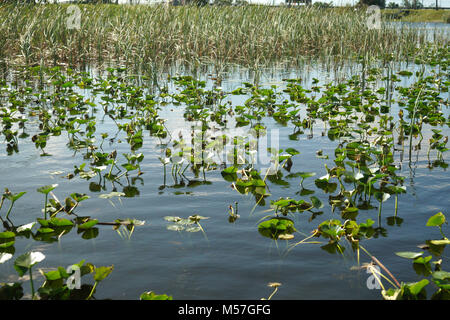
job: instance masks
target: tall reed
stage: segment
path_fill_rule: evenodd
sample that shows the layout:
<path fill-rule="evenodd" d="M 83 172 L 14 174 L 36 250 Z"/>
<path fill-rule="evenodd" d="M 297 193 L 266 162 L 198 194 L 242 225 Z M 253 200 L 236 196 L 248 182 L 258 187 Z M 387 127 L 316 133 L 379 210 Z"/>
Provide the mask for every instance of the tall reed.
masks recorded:
<path fill-rule="evenodd" d="M 305 58 L 333 58 L 338 60 L 363 55 L 378 57 L 387 54 L 393 54 L 395 59 L 404 60 L 427 43 L 426 35 L 417 30 L 405 27 L 393 28 L 385 24 L 378 30 L 367 29 L 365 11 L 344 8 L 324 9 L 311 7 L 301 8 L 291 8 L 260 6 L 244 6 L 240 7 L 214 6 L 198 7 L 194 6 L 138 5 L 78 5 L 81 11 L 81 26 L 79 30 L 66 28 L 68 4 L 47 4 L 43 5 L 0 5 L 1 57 L 6 57 L 8 64 L 50 62 L 57 63 L 121 63 L 129 65 L 167 65 L 176 61 L 189 64 L 212 63 L 226 64 L 233 63 L 245 66 L 267 65 L 277 62 L 288 62 L 294 64 Z M 441 45 L 448 45 L 448 40 L 442 35 Z"/>

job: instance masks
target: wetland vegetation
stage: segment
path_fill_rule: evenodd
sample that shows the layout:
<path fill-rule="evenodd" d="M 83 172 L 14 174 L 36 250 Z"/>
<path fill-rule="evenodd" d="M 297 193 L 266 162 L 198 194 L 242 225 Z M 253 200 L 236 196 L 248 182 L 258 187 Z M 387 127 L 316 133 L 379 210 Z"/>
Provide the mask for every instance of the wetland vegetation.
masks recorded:
<path fill-rule="evenodd" d="M 332 267 L 355 276 L 344 297 L 332 292 L 325 298 L 352 298 L 362 290 L 374 292 L 369 298 L 400 299 L 449 299 L 447 218 L 449 177 L 447 170 L 449 118 L 448 101 L 450 52 L 446 30 L 426 31 L 403 25 L 368 29 L 366 11 L 349 9 L 330 11 L 312 7 L 299 9 L 256 6 L 231 7 L 79 5 L 82 13 L 80 29 L 67 29 L 67 5 L 0 6 L 0 61 L 3 73 L 0 84 L 1 184 L 0 216 L 3 230 L 0 234 L 0 299 L 75 299 L 120 298 L 125 291 L 127 299 L 175 299 L 181 297 L 214 298 L 259 299 L 267 295 L 266 284 L 274 290 L 267 298 L 323 298 L 327 288 L 314 285 L 314 280 L 342 287 L 342 282 L 327 274 Z M 244 285 L 231 290 L 230 281 L 245 281 Z M 402 262 L 411 259 L 414 273 Z"/>

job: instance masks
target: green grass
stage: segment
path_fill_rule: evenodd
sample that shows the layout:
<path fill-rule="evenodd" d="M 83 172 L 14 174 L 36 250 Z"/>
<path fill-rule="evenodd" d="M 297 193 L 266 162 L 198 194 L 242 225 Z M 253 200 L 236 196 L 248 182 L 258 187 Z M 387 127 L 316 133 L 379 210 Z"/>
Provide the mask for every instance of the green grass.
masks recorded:
<path fill-rule="evenodd" d="M 277 62 L 288 62 L 295 64 L 305 59 L 331 57 L 341 60 L 358 56 L 378 57 L 392 54 L 395 59 L 405 59 L 418 47 L 425 46 L 425 36 L 412 29 L 403 28 L 396 33 L 386 27 L 376 30 L 368 30 L 365 10 L 356 10 L 352 8 L 320 9 L 311 7 L 298 9 L 262 6 L 224 7 L 212 6 L 202 7 L 188 6 L 106 5 L 79 5 L 81 12 L 81 30 L 67 29 L 66 24 L 69 15 L 67 11 L 68 5 L 49 4 L 45 5 L 0 6 L 0 60 L 9 65 L 49 62 L 59 64 L 121 63 L 130 66 L 167 65 L 176 62 L 195 64 L 208 63 L 225 64 L 234 63 L 246 66 L 268 65 Z"/>
<path fill-rule="evenodd" d="M 394 19 L 406 22 L 433 22 L 450 23 L 450 10 L 420 9 L 422 10 L 410 10 L 407 13 L 405 10 L 395 9 L 387 9 L 383 10 L 383 15 L 393 17 Z"/>

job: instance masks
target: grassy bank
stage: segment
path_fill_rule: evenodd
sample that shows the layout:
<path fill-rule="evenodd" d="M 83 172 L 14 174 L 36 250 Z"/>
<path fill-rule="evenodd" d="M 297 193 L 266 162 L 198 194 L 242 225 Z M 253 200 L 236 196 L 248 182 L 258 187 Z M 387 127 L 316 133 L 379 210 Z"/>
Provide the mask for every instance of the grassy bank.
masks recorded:
<path fill-rule="evenodd" d="M 365 11 L 342 8 L 326 10 L 309 7 L 300 9 L 278 8 L 263 6 L 231 7 L 203 7 L 183 6 L 179 7 L 127 5 L 79 5 L 81 20 L 80 29 L 68 29 L 67 23 L 71 16 L 67 5 L 48 5 L 27 6 L 0 6 L 0 52 L 6 64 L 37 63 L 48 61 L 55 63 L 66 63 L 118 62 L 130 65 L 154 64 L 163 65 L 176 61 L 190 64 L 212 62 L 221 64 L 230 63 L 251 66 L 287 61 L 294 63 L 299 59 L 327 57 L 332 56 L 338 60 L 361 55 L 376 57 L 392 54 L 396 59 L 404 59 L 418 47 L 422 47 L 426 41 L 425 36 L 415 30 L 404 28 L 395 32 L 384 26 L 380 29 L 368 29 Z"/>
<path fill-rule="evenodd" d="M 383 14 L 386 18 L 390 18 L 396 20 L 407 22 L 429 22 L 446 23 L 450 23 L 450 10 L 446 9 L 437 10 L 433 9 L 410 10 L 398 9 L 383 9 Z"/>

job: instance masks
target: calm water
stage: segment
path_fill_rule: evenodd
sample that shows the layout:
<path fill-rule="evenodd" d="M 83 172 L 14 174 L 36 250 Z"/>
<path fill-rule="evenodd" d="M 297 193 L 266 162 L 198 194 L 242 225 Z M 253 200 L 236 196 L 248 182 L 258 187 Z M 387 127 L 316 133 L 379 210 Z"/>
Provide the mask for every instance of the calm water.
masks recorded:
<path fill-rule="evenodd" d="M 85 161 L 80 154 L 75 154 L 66 147 L 67 138 L 64 132 L 60 137 L 51 137 L 45 150 L 53 156 L 41 158 L 30 139 L 21 140 L 19 154 L 7 157 L 4 146 L 0 146 L 0 188 L 7 187 L 14 192 L 27 191 L 26 195 L 16 203 L 13 218 L 17 225 L 31 222 L 41 215 L 44 197 L 35 191 L 40 186 L 55 183 L 60 184 L 54 192 L 61 201 L 72 192 L 87 193 L 91 198 L 81 203 L 76 213 L 104 221 L 131 218 L 145 221 L 145 225 L 136 228 L 130 240 L 123 239 L 109 226 L 99 226 L 99 236 L 85 241 L 73 230 L 55 243 L 44 243 L 17 237 L 15 246 L 16 256 L 30 250 L 43 252 L 47 258 L 38 266 L 43 269 L 59 266 L 66 267 L 83 259 L 96 265 L 114 265 L 114 272 L 98 286 L 96 298 L 137 299 L 141 293 L 150 290 L 171 295 L 176 299 L 259 299 L 270 295 L 269 282 L 282 282 L 275 299 L 381 299 L 380 290 L 368 290 L 366 283 L 369 276 L 365 270 L 350 270 L 357 265 L 356 256 L 348 245 L 343 256 L 326 252 L 317 244 L 303 244 L 286 253 L 287 241 L 274 241 L 259 235 L 257 228 L 259 220 L 268 214 L 269 201 L 281 197 L 300 199 L 300 178 L 284 179 L 287 185 L 270 184 L 271 197 L 267 198 L 265 206 L 258 206 L 254 211 L 255 199 L 252 195 L 239 195 L 222 177 L 219 170 L 206 172 L 207 184 L 174 188 L 172 177 L 167 174 L 167 186 L 163 189 L 163 167 L 158 158 L 161 154 L 160 140 L 146 136 L 141 151 L 146 156 L 141 164 L 142 179 L 128 184 L 135 188 L 135 197 L 106 200 L 98 196 L 114 190 L 108 182 L 104 191 L 94 192 L 89 189 L 90 183 L 99 181 L 97 176 L 86 182 L 78 177 L 70 180 L 61 178 Z M 425 129 L 422 151 L 413 152 L 413 162 L 409 164 L 407 154 L 402 163 L 396 154 L 408 193 L 399 196 L 399 216 L 404 220 L 401 226 L 389 226 L 386 219 L 394 214 L 394 197 L 383 203 L 381 226 L 385 234 L 363 242 L 364 246 L 390 269 L 399 281 L 410 282 L 422 279 L 414 272 L 410 261 L 394 255 L 398 251 L 421 251 L 416 246 L 430 239 L 441 238 L 437 228 L 424 227 L 430 216 L 440 211 L 450 213 L 450 176 L 447 169 L 439 168 L 429 169 L 426 151 L 430 129 Z M 292 172 L 316 172 L 318 176 L 304 180 L 304 187 L 315 191 L 314 195 L 324 202 L 323 214 L 310 221 L 311 213 L 294 213 L 295 228 L 303 235 L 295 234 L 297 242 L 305 237 L 323 221 L 335 217 L 340 219 L 339 211 L 332 213 L 328 201 L 328 196 L 314 185 L 314 179 L 325 174 L 324 163 L 333 168 L 334 150 L 338 143 L 321 134 L 325 130 L 320 122 L 315 125 L 312 138 L 308 138 L 309 130 L 298 136 L 298 141 L 289 140 L 288 136 L 294 129 L 290 126 L 284 127 L 267 118 L 268 130 L 279 129 L 280 148 L 293 147 L 301 152 L 293 158 Z M 282 78 L 302 76 L 307 87 L 313 77 L 320 79 L 322 84 L 345 75 L 350 69 L 339 74 L 317 65 L 297 72 L 281 70 L 262 73 L 260 81 L 262 85 L 280 84 Z M 193 214 L 211 217 L 201 222 L 206 234 L 168 231 L 164 216 L 186 217 Z M 170 132 L 186 126 L 183 116 L 184 107 L 168 104 L 160 113 Z M 244 81 L 253 81 L 251 73 L 233 73 L 222 85 L 225 91 L 236 88 Z M 11 282 L 17 280 L 13 265 L 14 258 L 0 265 L 0 282 Z M 107 132 L 112 136 L 117 132 L 114 123 L 107 118 L 97 123 L 97 133 Z M 228 223 L 228 206 L 238 201 L 240 218 L 234 223 Z M 105 153 L 117 149 L 118 154 L 130 151 L 127 143 L 110 145 L 104 142 Z M 367 211 L 360 211 L 357 222 L 370 218 L 377 221 L 377 208 Z M 317 158 L 315 152 L 320 149 L 331 158 L 327 160 Z M 122 185 L 116 184 L 117 192 L 129 187 L 123 178 Z M 443 267 L 448 266 L 448 248 L 443 254 Z M 40 285 L 44 279 L 36 271 L 36 282 Z M 233 106 L 245 99 L 232 97 Z M 369 258 L 362 253 L 360 262 L 370 262 Z M 444 136 L 450 133 L 449 127 L 442 127 Z M 194 179 L 193 173 L 187 171 L 188 178 Z M 406 79 L 398 85 L 408 84 Z M 444 232 L 449 233 L 448 227 L 444 227 Z M 444 160 L 448 161 L 448 155 L 444 154 Z M 394 108 L 392 114 L 399 112 Z"/>

